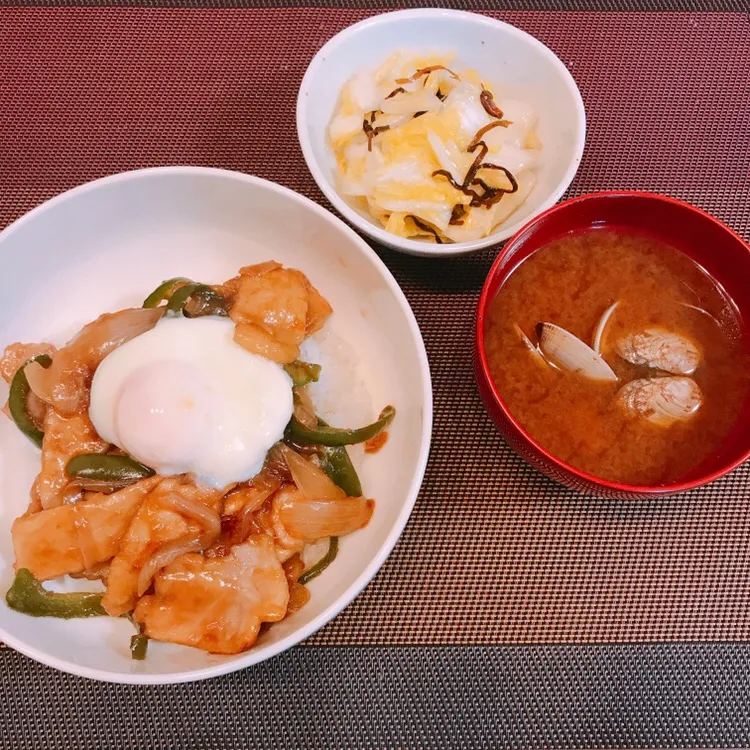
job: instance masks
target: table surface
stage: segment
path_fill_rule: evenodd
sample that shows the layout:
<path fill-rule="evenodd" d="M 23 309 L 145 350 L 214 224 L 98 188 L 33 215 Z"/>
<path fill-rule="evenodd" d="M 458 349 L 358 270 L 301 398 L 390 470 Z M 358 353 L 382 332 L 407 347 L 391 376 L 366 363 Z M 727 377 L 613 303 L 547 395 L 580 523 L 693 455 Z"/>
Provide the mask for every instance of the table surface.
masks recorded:
<path fill-rule="evenodd" d="M 0 705 L 0 748 L 354 747 L 595 746 L 741 745 L 750 742 L 745 691 L 750 675 L 750 562 L 743 554 L 750 540 L 745 498 L 750 497 L 750 471 L 739 472 L 711 489 L 648 507 L 593 502 L 558 487 L 526 467 L 495 435 L 474 394 L 468 396 L 469 354 L 453 347 L 472 327 L 473 306 L 494 251 L 460 262 L 427 262 L 381 251 L 415 309 L 433 362 L 437 428 L 430 470 L 408 530 L 385 569 L 351 607 L 307 644 L 251 670 L 199 684 L 157 689 L 102 685 L 54 672 L 4 648 L 0 652 L 4 689 Z M 263 158 L 264 141 L 251 147 L 235 136 L 245 119 L 273 137 L 286 126 L 266 110 L 290 108 L 303 64 L 292 59 L 275 74 L 286 87 L 266 101 L 244 102 L 237 87 L 269 76 L 253 56 L 224 59 L 217 41 L 212 72 L 173 76 L 179 94 L 162 102 L 148 79 L 112 69 L 110 79 L 86 68 L 119 47 L 138 56 L 138 75 L 152 75 L 160 52 L 180 50 L 188 66 L 207 53 L 205 29 L 214 25 L 239 38 L 249 30 L 267 42 L 272 27 L 300 20 L 302 56 L 311 54 L 334 31 L 373 10 L 355 0 L 345 3 L 255 3 L 249 16 L 218 9 L 199 16 L 134 8 L 108 12 L 0 8 L 0 135 L 0 227 L 59 190 L 112 171 L 162 163 L 200 163 L 255 172 L 321 199 L 297 153 L 289 166 L 275 167 Z M 699 204 L 750 238 L 750 19 L 745 2 L 479 2 L 442 4 L 494 12 L 538 35 L 563 57 L 581 85 L 590 121 L 587 155 L 570 194 L 625 187 L 658 189 Z M 462 451 L 486 463 L 483 485 L 458 474 L 446 435 L 462 419 L 478 426 Z M 111 117 L 104 79 L 134 105 L 127 126 Z M 680 15 L 508 13 L 551 10 L 683 10 Z M 192 92 L 195 88 L 223 102 L 221 123 Z M 632 117 L 637 133 L 617 145 L 617 128 Z M 459 549 L 457 539 L 468 531 L 480 540 L 470 549 Z M 443 551 L 454 556 L 455 565 L 434 568 Z M 717 104 L 703 117 L 702 96 Z M 571 41 L 571 28 L 580 29 L 584 42 Z M 87 34 L 97 40 L 83 56 Z M 236 3 L 195 3 L 206 8 Z"/>

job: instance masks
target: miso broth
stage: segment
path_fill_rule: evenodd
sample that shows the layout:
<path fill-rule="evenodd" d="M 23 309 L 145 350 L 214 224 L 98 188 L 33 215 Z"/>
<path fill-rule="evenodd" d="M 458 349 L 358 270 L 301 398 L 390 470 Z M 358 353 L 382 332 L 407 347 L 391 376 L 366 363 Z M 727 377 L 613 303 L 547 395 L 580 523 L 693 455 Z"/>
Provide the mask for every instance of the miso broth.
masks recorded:
<path fill-rule="evenodd" d="M 649 237 L 600 228 L 563 237 L 532 254 L 505 281 L 490 306 L 485 333 L 486 351 L 493 380 L 512 415 L 545 449 L 568 464 L 603 479 L 637 485 L 669 484 L 687 475 L 718 448 L 737 422 L 750 386 L 749 359 L 742 340 L 741 326 L 731 302 L 710 277 L 686 255 Z M 619 391 L 634 379 L 670 377 L 670 373 L 642 364 L 632 364 L 617 353 L 618 343 L 629 335 L 652 329 L 671 331 L 694 343 L 701 355 L 698 367 L 690 376 L 699 386 L 702 398 L 699 408 L 689 417 L 669 424 L 656 424 L 624 407 Z M 527 347 L 519 333 L 517 325 L 536 346 L 538 323 L 548 322 L 564 328 L 590 346 L 603 313 L 614 303 L 618 303 L 605 327 L 601 344 L 601 355 L 617 376 L 617 381 L 594 380 L 554 366 Z"/>

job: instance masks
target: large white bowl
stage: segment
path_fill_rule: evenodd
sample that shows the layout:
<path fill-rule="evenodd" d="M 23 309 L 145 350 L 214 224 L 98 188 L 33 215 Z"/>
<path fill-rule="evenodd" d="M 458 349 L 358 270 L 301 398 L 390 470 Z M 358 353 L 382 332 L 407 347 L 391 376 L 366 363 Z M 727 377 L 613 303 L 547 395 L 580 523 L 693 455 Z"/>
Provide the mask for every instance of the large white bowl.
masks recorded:
<path fill-rule="evenodd" d="M 301 85 L 297 103 L 297 131 L 302 151 L 312 175 L 325 196 L 350 223 L 377 242 L 408 254 L 451 256 L 464 254 L 495 245 L 511 236 L 530 219 L 555 204 L 570 184 L 579 166 L 585 142 L 585 113 L 580 93 L 570 72 L 552 51 L 534 37 L 508 24 L 478 14 L 442 9 L 403 10 L 375 16 L 345 29 L 323 46 L 310 63 Z M 503 86 L 504 94 L 532 102 L 539 113 L 538 131 L 543 147 L 536 186 L 524 204 L 488 237 L 475 241 L 441 245 L 398 237 L 386 231 L 364 211 L 357 210 L 337 192 L 334 182 L 336 162 L 326 133 L 343 85 L 357 71 L 378 64 L 398 50 L 417 53 L 456 52 L 459 65 L 475 69 L 485 78 Z"/>
<path fill-rule="evenodd" d="M 157 684 L 194 680 L 230 672 L 262 661 L 305 639 L 338 614 L 375 575 L 398 539 L 414 505 L 428 457 L 432 417 L 431 383 L 425 349 L 413 314 L 397 283 L 374 252 L 336 217 L 297 193 L 258 178 L 215 169 L 180 167 L 143 170 L 116 175 L 71 190 L 34 209 L 0 234 L 0 346 L 17 340 L 63 342 L 82 325 L 103 312 L 136 305 L 163 279 L 179 275 L 214 282 L 230 277 L 240 266 L 273 258 L 305 272 L 331 303 L 335 311 L 326 325 L 356 349 L 376 408 L 393 403 L 398 412 L 383 450 L 365 459 L 360 479 L 368 495 L 377 499 L 373 519 L 366 528 L 342 540 L 339 557 L 324 575 L 310 583 L 311 601 L 297 613 L 266 631 L 251 651 L 227 658 L 172 644 L 151 643 L 146 661 L 131 661 L 128 648 L 132 627 L 125 619 L 99 618 L 66 621 L 21 615 L 0 602 L 0 638 L 15 649 L 50 666 L 82 676 L 115 682 Z M 6 417 L 0 417 L 0 589 L 5 592 L 13 579 L 10 524 L 28 505 L 29 487 L 39 468 L 39 452 Z"/>

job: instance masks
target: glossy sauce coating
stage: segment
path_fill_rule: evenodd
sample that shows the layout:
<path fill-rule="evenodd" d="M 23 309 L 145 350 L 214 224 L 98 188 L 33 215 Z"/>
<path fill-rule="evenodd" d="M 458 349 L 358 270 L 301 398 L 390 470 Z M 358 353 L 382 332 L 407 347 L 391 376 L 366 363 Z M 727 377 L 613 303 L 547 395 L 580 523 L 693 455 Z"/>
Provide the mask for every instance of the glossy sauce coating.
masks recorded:
<path fill-rule="evenodd" d="M 535 252 L 510 275 L 490 305 L 485 332 L 485 344 L 492 377 L 511 413 L 544 448 L 568 464 L 600 478 L 629 484 L 654 485 L 672 483 L 686 476 L 719 447 L 736 422 L 749 390 L 748 357 L 740 337 L 740 324 L 730 301 L 705 272 L 686 255 L 649 237 L 602 229 L 568 235 Z M 626 335 L 658 325 L 691 338 L 700 347 L 702 360 L 693 377 L 703 391 L 703 403 L 693 418 L 664 428 L 627 413 L 616 399 L 619 389 L 634 378 L 654 377 L 656 370 L 630 364 L 617 355 L 614 345 Z M 535 342 L 535 326 L 542 321 L 556 323 L 591 345 L 596 327 L 604 311 L 615 301 L 620 303 L 611 317 L 602 342 L 602 354 L 618 376 L 618 382 L 602 382 L 555 370 L 533 355 L 519 339 L 515 323 Z M 709 316 L 687 305 L 703 308 Z"/>

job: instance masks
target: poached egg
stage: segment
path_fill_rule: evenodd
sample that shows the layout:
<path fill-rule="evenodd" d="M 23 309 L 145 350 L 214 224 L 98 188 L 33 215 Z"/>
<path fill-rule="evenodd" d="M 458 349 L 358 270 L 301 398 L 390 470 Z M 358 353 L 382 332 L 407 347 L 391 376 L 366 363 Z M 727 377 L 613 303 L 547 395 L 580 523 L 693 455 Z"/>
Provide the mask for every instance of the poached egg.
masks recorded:
<path fill-rule="evenodd" d="M 191 319 L 179 317 L 162 319 L 154 328 L 122 345 L 106 357 L 97 369 L 92 383 L 89 416 L 99 435 L 162 475 L 192 472 L 201 480 L 218 488 L 248 479 L 258 473 L 271 446 L 281 438 L 293 411 L 292 382 L 280 365 L 245 350 L 233 340 L 234 324 L 230 319 L 209 316 Z"/>

